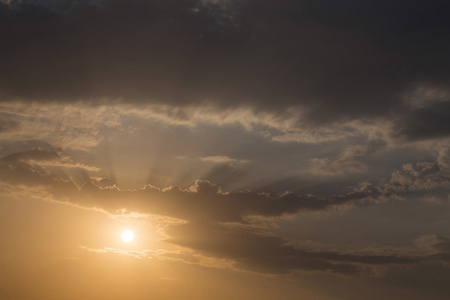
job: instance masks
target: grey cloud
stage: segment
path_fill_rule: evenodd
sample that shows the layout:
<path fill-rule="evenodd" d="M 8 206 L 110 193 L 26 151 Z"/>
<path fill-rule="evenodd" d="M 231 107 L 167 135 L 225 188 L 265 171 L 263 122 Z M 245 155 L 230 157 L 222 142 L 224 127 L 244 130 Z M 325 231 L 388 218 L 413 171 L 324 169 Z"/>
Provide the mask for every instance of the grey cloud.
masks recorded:
<path fill-rule="evenodd" d="M 435 243 L 431 245 L 436 251 L 437 252 L 433 254 L 428 257 L 428 258 L 431 263 L 443 263 L 448 265 L 449 267 L 450 263 L 450 237 L 442 236 L 438 236 L 437 235 Z"/>
<path fill-rule="evenodd" d="M 395 122 L 394 135 L 398 137 L 413 141 L 417 140 L 421 140 L 441 138 L 445 138 L 450 136 L 450 102 L 442 102 L 408 111 L 401 119 Z"/>
<path fill-rule="evenodd" d="M 45 143 L 34 141 L 29 141 L 30 144 L 40 144 L 41 146 L 24 151 L 12 153 L 0 158 L 1 167 L 0 172 L 4 181 L 16 184 L 24 183 L 30 185 L 42 185 L 53 186 L 63 182 L 65 186 L 69 186 L 74 183 L 80 185 L 92 180 L 88 172 L 97 172 L 97 168 L 87 165 L 76 163 L 60 149 L 54 149 L 52 146 Z M 114 185 L 113 181 L 104 178 L 96 182 L 99 186 L 110 185 Z"/>
<path fill-rule="evenodd" d="M 71 198 L 73 202 L 83 205 L 95 203 L 95 205 L 114 213 L 125 207 L 128 211 L 137 211 L 143 213 L 158 214 L 183 219 L 189 221 L 201 220 L 213 222 L 236 222 L 247 224 L 246 217 L 253 215 L 269 217 L 280 217 L 286 214 L 294 214 L 304 211 L 310 211 L 321 210 L 354 202 L 354 198 L 323 199 L 312 196 L 301 196 L 293 194 L 273 195 L 251 192 L 238 192 L 222 193 L 219 186 L 206 181 L 197 181 L 193 191 L 182 190 L 177 187 L 162 190 L 149 186 L 144 189 L 132 191 L 121 191 L 114 189 L 104 190 L 88 182 L 82 188 L 79 193 Z M 128 199 L 125 203 L 122 199 Z"/>
<path fill-rule="evenodd" d="M 450 148 L 448 147 L 443 147 L 438 151 L 437 163 L 444 172 L 450 172 Z"/>
<path fill-rule="evenodd" d="M 182 225 L 172 226 L 168 232 L 171 237 L 166 241 L 193 249 L 203 254 L 221 258 L 232 259 L 236 262 L 235 266 L 241 269 L 264 273 L 288 273 L 296 270 L 311 271 L 322 271 L 346 274 L 354 274 L 365 271 L 363 266 L 397 264 L 411 264 L 419 262 L 420 258 L 399 257 L 394 255 L 389 256 L 375 255 L 354 255 L 335 252 L 310 252 L 298 249 L 290 245 L 284 240 L 276 236 L 268 235 L 244 229 L 217 225 L 196 223 L 190 223 Z"/>
<path fill-rule="evenodd" d="M 433 245 L 437 250 L 450 253 L 450 238 L 448 237 L 439 236 L 436 241 Z"/>
<path fill-rule="evenodd" d="M 364 173 L 368 171 L 367 166 L 360 160 L 370 154 L 372 154 L 386 146 L 384 142 L 379 140 L 374 140 L 365 145 L 361 145 L 351 146 L 343 151 L 334 161 L 327 158 L 314 158 L 310 160 L 310 165 L 309 172 L 319 175 L 339 175 L 351 173 Z"/>
<path fill-rule="evenodd" d="M 408 190 L 412 191 L 425 189 L 424 190 L 442 187 L 448 187 L 450 180 L 450 168 L 446 165 L 448 158 L 448 150 L 442 150 L 437 161 L 438 162 L 420 162 L 416 164 L 404 164 L 401 169 L 393 173 L 390 181 L 391 185 L 387 185 L 393 190 Z"/>
<path fill-rule="evenodd" d="M 2 158 L 0 159 L 3 161 L 7 161 L 5 162 L 12 161 L 28 160 L 47 161 L 56 160 L 60 158 L 60 157 L 56 151 L 52 149 L 47 149 L 39 147 L 34 149 L 28 150 L 23 152 L 13 153 Z"/>
<path fill-rule="evenodd" d="M 2 182 L 6 182 L 10 184 L 15 185 L 24 184 L 30 186 L 42 185 L 46 186 L 55 184 L 54 177 L 49 174 L 44 170 L 37 166 L 32 167 L 28 164 L 24 162 L 18 161 L 14 161 L 10 162 L 0 161 L 0 178 Z"/>
<path fill-rule="evenodd" d="M 132 210 L 151 212 L 170 215 L 174 213 L 169 207 L 164 208 L 163 203 L 171 203 L 172 207 L 181 207 L 188 206 L 184 212 L 176 211 L 177 217 L 188 220 L 202 218 L 226 222 L 244 222 L 246 216 L 255 215 L 270 217 L 279 217 L 285 214 L 296 214 L 302 211 L 322 210 L 340 206 L 362 205 L 367 203 L 380 202 L 408 197 L 430 197 L 434 195 L 444 195 L 450 181 L 449 150 L 445 147 L 441 148 L 435 162 L 421 162 L 414 164 L 405 164 L 398 170 L 393 172 L 388 183 L 381 182 L 365 183 L 349 192 L 337 195 L 329 194 L 322 198 L 310 195 L 303 196 L 308 193 L 308 189 L 299 187 L 303 195 L 296 193 L 280 193 L 279 187 L 272 193 L 248 191 L 234 192 L 222 192 L 220 187 L 206 180 L 199 180 L 189 191 L 174 187 L 163 190 L 151 186 L 133 191 L 125 191 L 115 190 L 105 191 L 97 186 L 107 187 L 115 184 L 114 176 L 106 176 L 96 168 L 74 162 L 68 157 L 60 157 L 56 150 L 48 146 L 10 154 L 2 158 L 6 180 L 8 171 L 21 172 L 25 182 L 33 183 L 27 180 L 28 176 L 34 178 L 38 173 L 56 181 L 61 180 L 74 180 L 81 189 L 73 200 L 83 204 L 83 199 L 92 198 L 99 206 L 112 212 L 122 209 L 120 199 L 125 196 L 135 200 L 127 202 L 127 207 Z M 225 166 L 221 166 L 213 170 L 204 178 L 225 182 L 232 184 L 234 177 L 246 176 L 235 169 Z M 346 152 L 348 157 L 358 157 L 369 151 L 376 151 L 377 146 L 348 148 Z M 118 201 L 101 201 L 109 197 Z M 20 166 L 17 170 L 13 165 Z M 96 179 L 91 179 L 93 173 Z M 329 188 L 325 186 L 320 190 Z"/>
<path fill-rule="evenodd" d="M 357 147 L 352 147 L 343 152 L 336 160 L 332 161 L 326 158 L 314 158 L 310 160 L 310 167 L 309 172 L 320 175 L 340 175 L 350 173 L 363 173 L 367 171 L 366 165 L 360 161 L 357 161 L 358 157 L 363 156 L 367 151 L 367 147 L 363 146 L 355 146 Z"/>
<path fill-rule="evenodd" d="M 3 132 L 10 131 L 19 128 L 20 124 L 19 122 L 8 118 L 2 117 L 0 117 L 0 133 Z"/>
<path fill-rule="evenodd" d="M 207 180 L 211 182 L 220 182 L 222 187 L 224 188 L 235 183 L 239 183 L 242 178 L 246 175 L 244 171 L 229 164 L 222 164 L 215 167 L 205 175 L 203 179 Z"/>
<path fill-rule="evenodd" d="M 99 207 L 114 214 L 124 208 L 130 211 L 163 215 L 191 221 L 200 220 L 208 220 L 214 222 L 236 222 L 247 224 L 247 216 L 278 217 L 297 214 L 303 212 L 324 210 L 342 206 L 364 205 L 375 202 L 382 202 L 391 198 L 395 199 L 420 187 L 412 182 L 406 166 L 393 174 L 390 184 L 386 185 L 363 184 L 360 188 L 348 193 L 340 195 L 329 195 L 325 198 L 321 198 L 310 195 L 300 195 L 296 193 L 260 193 L 252 191 L 230 192 L 223 192 L 219 186 L 205 180 L 199 180 L 188 190 L 183 190 L 176 186 L 162 190 L 149 185 L 142 189 L 126 191 L 114 188 L 114 178 L 106 178 L 93 180 L 86 172 L 82 172 L 77 176 L 62 166 L 55 165 L 53 168 L 41 167 L 37 158 L 46 159 L 48 155 L 56 157 L 55 153 L 49 150 L 36 149 L 9 155 L 1 159 L 2 165 L 2 180 L 13 184 L 46 185 L 56 198 L 64 196 L 64 188 L 70 186 L 68 199 L 82 206 L 93 207 Z M 442 186 L 442 182 L 437 180 L 442 174 L 436 171 L 430 174 L 427 170 L 423 170 L 427 179 L 419 180 L 433 184 L 427 188 Z M 36 162 L 32 165 L 20 159 L 34 157 Z M 444 157 L 447 152 L 443 151 L 441 157 Z M 76 184 L 70 180 L 76 180 Z M 418 172 L 416 177 L 420 177 Z"/>
<path fill-rule="evenodd" d="M 382 116 L 402 102 L 402 93 L 418 82 L 427 82 L 441 87 L 450 74 L 442 67 L 448 60 L 445 29 L 449 27 L 443 16 L 450 11 L 446 3 L 436 2 L 429 3 L 426 10 L 421 9 L 416 0 L 402 6 L 395 0 L 395 8 L 401 7 L 406 16 L 382 3 L 371 1 L 359 6 L 362 16 L 370 14 L 370 18 L 360 19 L 348 3 L 330 14 L 344 21 L 350 15 L 349 21 L 330 22 L 326 20 L 328 3 L 323 8 L 308 1 L 234 1 L 221 6 L 213 4 L 201 5 L 199 1 L 104 1 L 104 8 L 91 10 L 81 8 L 64 21 L 45 18 L 29 19 L 25 18 L 15 22 L 3 21 L 0 54 L 8 59 L 3 66 L 0 89 L 3 99 L 22 98 L 43 101 L 63 101 L 103 99 L 124 99 L 138 103 L 156 102 L 177 105 L 196 104 L 211 100 L 222 106 L 250 105 L 259 110 L 283 111 L 290 106 L 301 105 L 307 112 L 302 122 L 313 124 L 353 118 Z M 420 29 L 408 30 L 409 26 L 415 24 L 414 15 L 422 20 Z M 430 59 L 437 52 L 442 61 L 438 64 Z M 436 26 L 428 26 L 432 19 L 443 31 L 437 32 Z"/>
<path fill-rule="evenodd" d="M 38 149 L 9 155 L 1 159 L 2 165 L 2 181 L 12 184 L 44 185 L 49 187 L 49 191 L 57 197 L 64 196 L 64 188 L 71 185 L 68 198 L 75 203 L 90 207 L 99 207 L 114 213 L 124 208 L 128 210 L 169 216 L 187 220 L 209 220 L 217 222 L 236 222 L 247 223 L 244 218 L 250 215 L 257 215 L 269 217 L 279 217 L 285 214 L 295 214 L 301 211 L 310 211 L 327 209 L 336 206 L 350 204 L 368 196 L 360 192 L 359 196 L 327 198 L 318 198 L 310 195 L 303 196 L 292 193 L 276 194 L 257 193 L 252 191 L 223 193 L 219 186 L 204 180 L 198 180 L 190 190 L 183 190 L 175 186 L 164 190 L 151 186 L 136 190 L 124 191 L 112 187 L 108 188 L 101 188 L 85 174 L 84 183 L 76 182 L 80 189 L 70 180 L 67 171 L 61 168 L 45 169 L 39 166 L 39 161 L 32 165 L 20 159 L 32 157 L 45 158 L 49 155 L 53 157 L 54 153 L 48 150 Z M 107 179 L 101 181 L 103 186 Z"/>
<path fill-rule="evenodd" d="M 207 181 L 199 181 L 189 190 L 182 190 L 176 187 L 163 190 L 149 186 L 138 190 L 122 191 L 115 187 L 100 188 L 94 181 L 87 181 L 80 189 L 72 181 L 53 173 L 45 171 L 36 165 L 32 166 L 20 160 L 4 159 L 0 166 L 0 178 L 2 182 L 15 185 L 44 186 L 55 201 L 67 201 L 85 207 L 102 209 L 114 214 L 125 211 L 160 215 L 185 220 L 187 224 L 170 226 L 166 232 L 169 236 L 167 242 L 190 248 L 199 253 L 217 258 L 227 258 L 236 262 L 235 267 L 256 272 L 277 274 L 292 272 L 296 270 L 330 272 L 345 274 L 356 274 L 380 265 L 409 265 L 421 262 L 424 257 L 407 257 L 395 255 L 361 254 L 353 254 L 328 251 L 321 252 L 305 251 L 288 244 L 284 239 L 251 228 L 253 224 L 247 220 L 247 216 L 275 217 L 302 212 L 322 210 L 336 206 L 356 204 L 376 194 L 367 189 L 340 196 L 323 199 L 312 196 L 300 196 L 290 193 L 280 195 L 249 192 L 222 193 L 220 187 Z M 436 260 L 444 260 L 443 255 L 432 258 Z"/>

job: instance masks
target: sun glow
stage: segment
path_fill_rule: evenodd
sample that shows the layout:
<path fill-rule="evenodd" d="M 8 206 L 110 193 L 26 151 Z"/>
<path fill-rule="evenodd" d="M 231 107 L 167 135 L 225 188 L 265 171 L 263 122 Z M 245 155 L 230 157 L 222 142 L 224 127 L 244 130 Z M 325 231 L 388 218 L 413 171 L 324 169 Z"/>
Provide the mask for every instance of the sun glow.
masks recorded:
<path fill-rule="evenodd" d="M 129 230 L 124 230 L 126 231 L 123 231 L 121 236 L 123 241 L 128 243 L 132 241 L 134 238 L 134 234 L 133 232 Z"/>

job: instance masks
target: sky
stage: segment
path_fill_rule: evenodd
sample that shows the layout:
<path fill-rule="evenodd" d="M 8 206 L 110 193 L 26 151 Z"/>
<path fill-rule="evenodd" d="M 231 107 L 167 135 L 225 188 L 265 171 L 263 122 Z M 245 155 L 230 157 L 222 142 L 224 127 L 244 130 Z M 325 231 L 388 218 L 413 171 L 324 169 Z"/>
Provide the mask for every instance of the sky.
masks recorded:
<path fill-rule="evenodd" d="M 0 298 L 5 300 L 76 299 L 128 299 L 132 300 L 213 299 L 269 300 L 280 299 L 329 300 L 377 299 L 396 300 L 449 299 L 450 267 L 450 2 L 443 0 L 276 0 L 0 0 Z M 135 233 L 131 243 L 120 238 L 125 229 Z"/>

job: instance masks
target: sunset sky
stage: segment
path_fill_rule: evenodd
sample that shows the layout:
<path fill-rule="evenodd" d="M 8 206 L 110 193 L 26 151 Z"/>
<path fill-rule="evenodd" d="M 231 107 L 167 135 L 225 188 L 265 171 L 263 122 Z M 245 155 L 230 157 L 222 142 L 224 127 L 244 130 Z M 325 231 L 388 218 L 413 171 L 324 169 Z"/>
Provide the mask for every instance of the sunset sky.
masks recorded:
<path fill-rule="evenodd" d="M 446 0 L 51 0 L 0 0 L 0 300 L 128 299 L 133 300 L 231 300 L 397 300 L 450 299 L 450 1 Z"/>

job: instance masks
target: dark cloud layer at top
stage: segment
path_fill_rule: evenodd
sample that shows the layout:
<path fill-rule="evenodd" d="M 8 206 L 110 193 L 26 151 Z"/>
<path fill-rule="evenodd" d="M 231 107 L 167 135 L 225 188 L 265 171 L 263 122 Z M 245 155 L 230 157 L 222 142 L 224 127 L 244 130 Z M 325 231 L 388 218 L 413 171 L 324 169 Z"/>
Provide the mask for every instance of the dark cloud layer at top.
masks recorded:
<path fill-rule="evenodd" d="M 5 6 L 1 8 L 0 55 L 9 58 L 2 62 L 0 93 L 2 100 L 22 98 L 43 101 L 61 101 L 109 98 L 137 102 L 149 102 L 182 105 L 211 100 L 220 105 L 235 105 L 248 104 L 260 109 L 282 110 L 293 105 L 304 105 L 309 112 L 310 121 L 321 122 L 345 118 L 383 115 L 401 102 L 404 93 L 418 84 L 441 87 L 449 80 L 449 4 L 444 1 L 433 1 L 423 5 L 418 1 L 366 1 L 362 4 L 354 1 L 273 1 L 221 1 L 216 4 L 197 1 L 132 1 L 110 0 L 99 6 L 80 5 L 65 15 L 46 17 L 10 12 Z"/>

